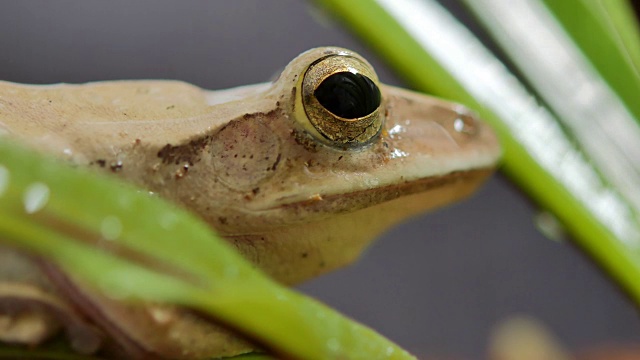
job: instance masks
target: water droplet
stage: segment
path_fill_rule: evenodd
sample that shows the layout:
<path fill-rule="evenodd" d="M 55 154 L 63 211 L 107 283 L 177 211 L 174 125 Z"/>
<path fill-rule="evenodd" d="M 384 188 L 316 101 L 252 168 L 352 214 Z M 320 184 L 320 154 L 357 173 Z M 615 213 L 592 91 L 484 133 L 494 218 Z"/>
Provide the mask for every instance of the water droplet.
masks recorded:
<path fill-rule="evenodd" d="M 387 356 L 391 356 L 394 352 L 394 348 L 390 346 L 386 348 L 386 354 Z"/>
<path fill-rule="evenodd" d="M 401 125 L 397 124 L 391 128 L 388 132 L 391 137 L 394 138 L 399 134 L 404 133 L 406 133 L 406 127 L 405 127 Z"/>
<path fill-rule="evenodd" d="M 163 229 L 168 230 L 172 229 L 174 227 L 178 220 L 178 218 L 175 213 L 171 212 L 168 212 L 163 214 L 159 220 L 160 225 Z"/>
<path fill-rule="evenodd" d="M 336 338 L 330 338 L 327 342 L 327 347 L 330 351 L 335 352 L 339 351 L 341 347 L 339 340 Z"/>
<path fill-rule="evenodd" d="M 0 165 L 0 196 L 1 196 L 5 193 L 8 188 L 9 182 L 9 170 L 4 166 Z"/>
<path fill-rule="evenodd" d="M 475 117 L 473 115 L 462 113 L 458 113 L 458 116 L 454 119 L 453 126 L 454 130 L 459 133 L 468 135 L 472 135 L 476 134 L 477 130 L 477 125 Z"/>
<path fill-rule="evenodd" d="M 399 149 L 395 148 L 391 151 L 390 156 L 391 159 L 400 158 L 404 158 L 408 156 L 409 154 Z"/>
<path fill-rule="evenodd" d="M 44 208 L 47 203 L 49 199 L 50 191 L 47 185 L 41 182 L 36 182 L 29 185 L 25 191 L 23 199 L 23 202 L 26 213 L 32 214 Z"/>
<path fill-rule="evenodd" d="M 113 216 L 109 216 L 104 218 L 101 224 L 101 228 L 100 229 L 102 237 L 107 240 L 115 240 L 121 235 L 122 231 L 122 224 L 118 217 Z"/>

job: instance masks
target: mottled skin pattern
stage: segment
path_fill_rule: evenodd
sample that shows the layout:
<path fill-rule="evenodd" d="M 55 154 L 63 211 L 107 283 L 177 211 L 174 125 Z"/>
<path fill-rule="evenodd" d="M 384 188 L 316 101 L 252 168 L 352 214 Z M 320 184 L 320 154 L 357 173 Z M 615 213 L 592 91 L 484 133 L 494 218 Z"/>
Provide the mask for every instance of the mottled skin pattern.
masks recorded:
<path fill-rule="evenodd" d="M 448 203 L 472 193 L 491 172 L 499 156 L 499 146 L 493 132 L 461 106 L 379 83 L 383 99 L 379 110 L 383 117 L 383 129 L 364 146 L 332 145 L 309 124 L 300 95 L 301 83 L 308 65 L 324 57 L 348 56 L 366 61 L 347 49 L 321 48 L 308 51 L 290 62 L 276 82 L 218 92 L 211 92 L 177 81 L 126 81 L 70 85 L 32 86 L 0 82 L 0 132 L 77 164 L 118 176 L 175 202 L 197 214 L 237 247 L 249 260 L 282 283 L 293 284 L 352 262 L 375 236 L 397 222 L 415 214 Z M 50 268 L 56 288 L 47 292 L 62 299 L 72 298 L 75 306 L 129 357 L 199 358 L 238 354 L 254 348 L 230 333 L 186 310 L 154 305 L 131 307 L 96 293 Z M 0 255 L 18 259 L 19 254 L 0 247 Z M 17 282 L 3 275 L 11 270 L 0 267 L 0 282 Z"/>

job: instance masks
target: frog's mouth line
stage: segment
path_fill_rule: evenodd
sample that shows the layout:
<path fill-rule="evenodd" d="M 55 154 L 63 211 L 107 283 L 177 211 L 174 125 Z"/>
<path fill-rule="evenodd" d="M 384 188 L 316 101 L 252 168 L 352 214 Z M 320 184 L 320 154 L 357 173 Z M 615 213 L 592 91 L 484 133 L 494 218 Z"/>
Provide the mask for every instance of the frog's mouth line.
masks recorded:
<path fill-rule="evenodd" d="M 482 168 L 464 171 L 457 171 L 443 175 L 405 181 L 401 183 L 356 191 L 348 193 L 341 193 L 325 195 L 320 194 L 307 200 L 281 204 L 264 210 L 277 210 L 298 213 L 329 213 L 338 214 L 351 212 L 410 195 L 431 191 L 447 187 L 454 188 L 458 185 L 467 184 L 475 188 L 490 176 L 494 172 L 495 167 Z M 451 196 L 451 200 L 463 197 L 467 193 L 456 195 L 455 193 Z M 426 203 L 424 207 L 429 209 L 431 204 Z"/>

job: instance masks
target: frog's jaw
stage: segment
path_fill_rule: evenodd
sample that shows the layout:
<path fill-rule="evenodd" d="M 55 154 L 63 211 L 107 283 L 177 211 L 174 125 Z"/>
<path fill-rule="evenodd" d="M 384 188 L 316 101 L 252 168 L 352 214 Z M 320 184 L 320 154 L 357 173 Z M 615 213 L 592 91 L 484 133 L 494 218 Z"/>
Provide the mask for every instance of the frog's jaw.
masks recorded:
<path fill-rule="evenodd" d="M 353 262 L 374 239 L 389 228 L 416 215 L 466 197 L 473 193 L 492 173 L 492 169 L 486 169 L 455 173 L 412 184 L 413 190 L 399 184 L 396 190 L 386 189 L 380 192 L 380 197 L 395 191 L 400 193 L 409 192 L 400 197 L 353 211 L 337 214 L 317 220 L 284 226 L 261 234 L 226 236 L 238 249 L 247 258 L 275 279 L 286 284 L 296 284 Z M 342 196 L 339 200 L 357 202 L 359 194 L 352 194 L 349 196 Z M 289 208 L 291 212 L 304 212 L 310 210 L 299 204 L 297 209 Z"/>

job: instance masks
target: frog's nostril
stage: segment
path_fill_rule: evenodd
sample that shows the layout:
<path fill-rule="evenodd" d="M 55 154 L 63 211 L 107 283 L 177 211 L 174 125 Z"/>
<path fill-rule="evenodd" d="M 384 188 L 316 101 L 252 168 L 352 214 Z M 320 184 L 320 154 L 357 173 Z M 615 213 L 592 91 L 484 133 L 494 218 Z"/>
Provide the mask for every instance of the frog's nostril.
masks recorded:
<path fill-rule="evenodd" d="M 362 74 L 349 72 L 338 72 L 324 79 L 320 85 L 314 90 L 314 95 L 322 106 L 323 106 L 333 114 L 343 118 L 350 119 L 360 118 L 368 115 L 375 111 L 380 105 L 381 99 L 380 90 L 372 80 Z"/>

